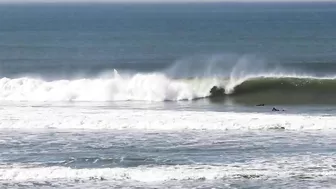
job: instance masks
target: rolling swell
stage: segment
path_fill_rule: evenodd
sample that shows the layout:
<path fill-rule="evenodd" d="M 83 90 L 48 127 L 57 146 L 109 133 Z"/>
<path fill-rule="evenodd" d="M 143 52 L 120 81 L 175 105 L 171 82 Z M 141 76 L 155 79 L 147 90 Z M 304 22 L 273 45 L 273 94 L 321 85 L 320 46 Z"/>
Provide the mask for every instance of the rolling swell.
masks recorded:
<path fill-rule="evenodd" d="M 328 79 L 306 78 L 257 78 L 255 79 L 247 80 L 242 83 L 235 88 L 233 95 L 242 95 L 252 93 L 257 93 L 272 92 L 272 91 L 286 94 L 287 93 L 315 93 L 328 92 L 332 93 L 336 92 L 336 79 Z"/>
<path fill-rule="evenodd" d="M 225 92 L 222 96 L 212 97 L 212 99 L 218 99 L 222 98 L 226 100 L 229 100 L 240 103 L 254 104 L 261 103 L 286 104 L 320 104 L 331 103 L 336 104 L 336 79 L 332 78 L 316 78 L 284 77 L 256 77 L 254 78 L 247 79 L 233 86 L 233 89 L 229 90 L 228 91 L 228 87 L 224 87 Z"/>

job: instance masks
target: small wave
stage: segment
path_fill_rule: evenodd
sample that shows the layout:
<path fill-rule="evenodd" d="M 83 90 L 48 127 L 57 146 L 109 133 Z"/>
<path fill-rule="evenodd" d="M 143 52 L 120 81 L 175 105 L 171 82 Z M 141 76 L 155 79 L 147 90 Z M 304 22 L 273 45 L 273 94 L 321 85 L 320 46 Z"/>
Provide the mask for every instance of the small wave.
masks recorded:
<path fill-rule="evenodd" d="M 332 166 L 335 159 L 328 157 L 315 157 L 310 161 L 305 161 L 307 157 L 299 157 L 292 158 L 273 158 L 269 160 L 265 159 L 260 161 L 254 161 L 243 163 L 236 163 L 224 165 L 188 165 L 166 166 L 145 166 L 126 168 L 102 168 L 80 169 L 76 169 L 65 167 L 56 166 L 50 167 L 45 167 L 18 165 L 4 166 L 0 167 L 0 183 L 9 182 L 26 182 L 65 181 L 90 181 L 88 180 L 102 181 L 106 180 L 111 181 L 127 181 L 150 182 L 158 182 L 190 180 L 218 180 L 227 178 L 242 179 L 281 179 L 300 178 L 319 179 L 323 178 L 336 179 L 336 172 Z"/>

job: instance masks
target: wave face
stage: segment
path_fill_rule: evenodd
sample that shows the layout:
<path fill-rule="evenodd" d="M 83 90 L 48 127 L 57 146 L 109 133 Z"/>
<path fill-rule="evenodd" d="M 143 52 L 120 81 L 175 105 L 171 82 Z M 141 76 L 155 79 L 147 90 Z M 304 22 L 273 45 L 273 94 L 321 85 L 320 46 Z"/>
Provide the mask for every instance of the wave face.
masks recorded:
<path fill-rule="evenodd" d="M 240 95 L 254 93 L 263 93 L 267 91 L 270 91 L 282 93 L 290 93 L 294 92 L 301 93 L 316 93 L 325 92 L 336 93 L 336 80 L 332 79 L 305 78 L 274 78 L 255 78 L 245 81 L 234 88 L 233 95 Z"/>
<path fill-rule="evenodd" d="M 230 82 L 223 86 L 225 93 L 223 97 L 232 99 L 238 102 L 247 103 L 283 103 L 292 104 L 301 103 L 305 104 L 318 103 L 336 103 L 335 96 L 336 98 L 336 79 L 331 77 L 329 78 L 321 78 L 305 76 L 286 76 L 277 75 L 273 76 L 259 76 L 249 77 L 242 79 L 231 80 Z"/>

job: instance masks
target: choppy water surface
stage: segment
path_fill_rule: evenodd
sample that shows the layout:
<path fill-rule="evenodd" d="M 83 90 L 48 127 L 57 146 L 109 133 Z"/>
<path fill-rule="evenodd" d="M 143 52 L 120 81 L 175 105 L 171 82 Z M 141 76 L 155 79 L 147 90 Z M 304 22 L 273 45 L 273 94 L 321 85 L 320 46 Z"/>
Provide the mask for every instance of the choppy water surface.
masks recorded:
<path fill-rule="evenodd" d="M 44 131 L 27 132 L 16 130 L 10 130 L 1 133 L 1 150 L 5 152 L 1 154 L 0 182 L 2 186 L 19 187 L 49 187 L 72 188 L 90 187 L 99 188 L 126 188 L 130 187 L 143 188 L 187 188 L 191 187 L 202 188 L 267 188 L 271 187 L 280 188 L 290 187 L 301 188 L 305 187 L 312 188 L 318 187 L 331 188 L 335 183 L 336 172 L 335 155 L 335 133 L 308 132 L 268 131 L 229 131 L 179 131 L 175 132 L 139 131 L 75 131 Z"/>

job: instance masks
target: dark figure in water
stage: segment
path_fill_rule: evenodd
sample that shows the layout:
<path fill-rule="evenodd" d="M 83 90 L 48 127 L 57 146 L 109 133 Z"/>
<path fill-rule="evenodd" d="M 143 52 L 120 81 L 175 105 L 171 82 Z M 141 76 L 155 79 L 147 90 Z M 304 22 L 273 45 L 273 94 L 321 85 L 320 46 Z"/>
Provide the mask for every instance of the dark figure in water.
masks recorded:
<path fill-rule="evenodd" d="M 280 111 L 280 110 L 275 108 L 274 106 L 272 110 L 273 111 Z"/>
<path fill-rule="evenodd" d="M 213 87 L 212 87 L 210 91 L 210 95 L 211 97 L 215 97 L 224 96 L 225 92 L 224 88 L 215 86 Z"/>
<path fill-rule="evenodd" d="M 258 104 L 255 106 L 265 106 L 265 104 Z"/>
<path fill-rule="evenodd" d="M 284 111 L 286 110 L 281 110 L 277 109 L 274 107 L 273 107 L 272 111 Z"/>

